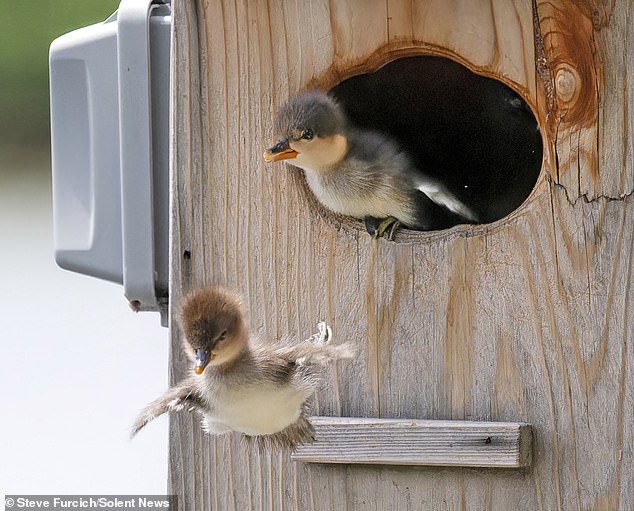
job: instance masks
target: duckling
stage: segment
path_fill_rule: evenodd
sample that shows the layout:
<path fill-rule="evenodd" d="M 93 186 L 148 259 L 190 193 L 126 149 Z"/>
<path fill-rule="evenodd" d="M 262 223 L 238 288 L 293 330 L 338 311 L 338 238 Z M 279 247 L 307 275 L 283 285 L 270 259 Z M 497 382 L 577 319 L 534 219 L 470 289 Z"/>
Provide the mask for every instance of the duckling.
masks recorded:
<path fill-rule="evenodd" d="M 281 139 L 263 154 L 267 162 L 286 160 L 303 170 L 309 187 L 319 201 L 327 208 L 334 212 L 364 220 L 368 232 L 376 238 L 387 233 L 390 240 L 401 224 L 414 230 L 430 230 L 447 228 L 462 223 L 472 223 L 477 221 L 476 215 L 464 204 L 454 197 L 442 183 L 428 176 L 413 164 L 409 156 L 396 141 L 384 133 L 362 129 L 351 124 L 340 106 L 324 92 L 310 91 L 293 96 L 278 112 L 275 119 L 275 130 Z"/>
<path fill-rule="evenodd" d="M 318 332 L 309 339 L 294 346 L 287 341 L 274 345 L 262 342 L 257 336 L 249 335 L 239 296 L 220 286 L 193 291 L 182 300 L 180 310 L 180 323 L 184 337 L 184 350 L 193 363 L 193 374 L 170 389 L 141 412 L 132 427 L 132 437 L 150 421 L 168 411 L 192 410 L 201 413 L 203 429 L 209 434 L 218 435 L 233 431 L 241 433 L 263 448 L 283 448 L 294 449 L 297 444 L 313 441 L 314 431 L 308 417 L 308 400 L 316 390 L 320 367 L 331 361 L 354 356 L 350 344 L 331 345 L 332 331 L 324 322 L 318 323 Z"/>

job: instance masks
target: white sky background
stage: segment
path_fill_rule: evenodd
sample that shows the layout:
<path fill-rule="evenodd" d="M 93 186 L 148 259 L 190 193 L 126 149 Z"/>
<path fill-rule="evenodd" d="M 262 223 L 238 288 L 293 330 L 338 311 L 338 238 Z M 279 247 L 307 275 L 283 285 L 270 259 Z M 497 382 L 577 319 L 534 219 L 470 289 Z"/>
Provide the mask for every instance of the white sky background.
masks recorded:
<path fill-rule="evenodd" d="M 128 308 L 121 286 L 59 269 L 54 263 L 50 185 L 50 165 L 46 154 L 25 167 L 10 165 L 0 156 L 0 325 L 0 494 L 165 494 L 167 489 L 167 417 L 160 417 L 130 441 L 129 430 L 137 412 L 167 388 L 168 330 L 161 326 L 157 313 L 136 314 Z"/>

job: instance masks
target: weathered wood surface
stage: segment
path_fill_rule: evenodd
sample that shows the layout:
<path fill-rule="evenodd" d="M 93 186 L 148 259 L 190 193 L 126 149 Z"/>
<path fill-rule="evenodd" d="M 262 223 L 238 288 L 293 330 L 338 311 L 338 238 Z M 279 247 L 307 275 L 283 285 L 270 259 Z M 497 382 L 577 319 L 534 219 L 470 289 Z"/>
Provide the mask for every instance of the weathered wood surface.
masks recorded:
<path fill-rule="evenodd" d="M 287 454 L 261 455 L 242 446 L 236 437 L 205 437 L 191 414 L 174 415 L 170 428 L 170 492 L 178 494 L 187 510 L 332 509 L 491 510 L 631 510 L 634 496 L 633 249 L 632 160 L 633 2 L 536 0 L 538 37 L 534 39 L 533 1 L 315 1 L 174 0 L 174 24 L 171 309 L 190 288 L 212 283 L 228 284 L 244 294 L 253 329 L 272 341 L 286 333 L 306 339 L 320 318 L 328 321 L 338 339 L 355 341 L 360 353 L 352 362 L 341 362 L 327 372 L 312 413 L 326 416 L 518 421 L 534 424 L 533 468 L 524 471 L 293 463 Z M 271 117 L 289 94 L 312 84 L 331 85 L 355 72 L 417 49 L 453 56 L 483 74 L 500 77 L 520 91 L 536 110 L 546 140 L 543 175 L 530 199 L 510 217 L 490 225 L 403 236 L 395 243 L 371 240 L 357 224 L 341 224 L 317 211 L 298 173 L 280 164 L 268 169 L 261 160 L 262 149 L 272 140 Z M 172 328 L 173 380 L 186 370 L 177 328 Z M 576 100 L 574 69 L 591 92 Z"/>
<path fill-rule="evenodd" d="M 513 468 L 530 466 L 532 450 L 532 428 L 525 423 L 396 419 L 379 419 L 335 417 L 312 417 L 311 421 L 315 429 L 315 442 L 298 446 L 297 451 L 291 454 L 292 461 L 319 463 L 350 463 L 396 465 Z"/>

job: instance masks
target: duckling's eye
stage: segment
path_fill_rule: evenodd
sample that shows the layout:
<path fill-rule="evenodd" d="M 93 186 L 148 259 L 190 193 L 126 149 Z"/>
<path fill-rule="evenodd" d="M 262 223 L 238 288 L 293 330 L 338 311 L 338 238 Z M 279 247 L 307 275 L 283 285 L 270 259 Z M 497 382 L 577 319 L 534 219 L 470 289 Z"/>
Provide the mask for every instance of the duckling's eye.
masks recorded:
<path fill-rule="evenodd" d="M 227 330 L 223 330 L 218 337 L 218 341 L 224 340 L 227 334 Z"/>
<path fill-rule="evenodd" d="M 314 138 L 314 135 L 313 130 L 309 129 L 304 129 L 301 134 L 301 138 L 306 140 L 310 140 Z"/>

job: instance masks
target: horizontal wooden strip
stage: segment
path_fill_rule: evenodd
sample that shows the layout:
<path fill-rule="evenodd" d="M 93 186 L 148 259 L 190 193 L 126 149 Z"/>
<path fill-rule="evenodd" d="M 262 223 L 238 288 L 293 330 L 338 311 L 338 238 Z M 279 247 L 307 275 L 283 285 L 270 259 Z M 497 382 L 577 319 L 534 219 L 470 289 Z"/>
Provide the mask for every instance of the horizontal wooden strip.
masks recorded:
<path fill-rule="evenodd" d="M 489 422 L 387 419 L 334 417 L 312 417 L 311 421 L 316 429 L 316 442 L 299 446 L 291 456 L 294 461 L 321 463 L 452 466 L 459 467 L 485 467 L 518 468 L 530 465 L 532 449 L 532 428 L 529 424 L 518 422 Z"/>

